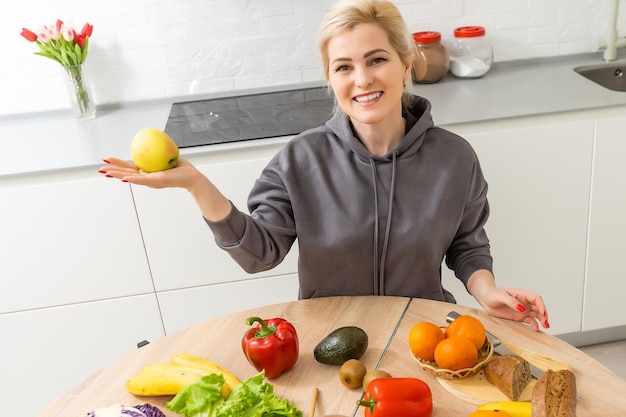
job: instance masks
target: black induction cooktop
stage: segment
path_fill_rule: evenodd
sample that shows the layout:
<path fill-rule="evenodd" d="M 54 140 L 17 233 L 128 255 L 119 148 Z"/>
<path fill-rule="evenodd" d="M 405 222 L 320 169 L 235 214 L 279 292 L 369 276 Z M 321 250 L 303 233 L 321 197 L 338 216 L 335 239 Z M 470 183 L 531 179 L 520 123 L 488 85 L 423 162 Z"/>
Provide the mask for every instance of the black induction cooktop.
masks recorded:
<path fill-rule="evenodd" d="M 296 135 L 308 129 L 322 125 L 332 117 L 334 101 L 327 87 L 315 87 L 303 89 L 244 95 L 240 96 L 174 103 L 170 111 L 165 130 L 181 148 L 284 136 Z"/>

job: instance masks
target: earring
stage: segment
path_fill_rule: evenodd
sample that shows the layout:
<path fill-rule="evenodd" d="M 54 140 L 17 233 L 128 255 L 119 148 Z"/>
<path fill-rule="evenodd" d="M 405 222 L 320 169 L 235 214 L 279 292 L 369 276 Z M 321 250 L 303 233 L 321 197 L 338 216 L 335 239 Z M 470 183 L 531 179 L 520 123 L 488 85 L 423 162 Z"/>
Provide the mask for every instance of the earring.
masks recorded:
<path fill-rule="evenodd" d="M 403 83 L 402 81 L 403 87 L 404 89 L 406 86 L 406 79 L 403 78 Z"/>

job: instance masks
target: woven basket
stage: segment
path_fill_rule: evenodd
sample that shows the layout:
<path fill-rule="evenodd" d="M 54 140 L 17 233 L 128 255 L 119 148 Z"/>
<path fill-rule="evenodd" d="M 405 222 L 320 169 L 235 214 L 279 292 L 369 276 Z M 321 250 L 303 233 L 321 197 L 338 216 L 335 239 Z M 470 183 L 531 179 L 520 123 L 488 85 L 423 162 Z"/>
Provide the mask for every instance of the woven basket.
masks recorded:
<path fill-rule="evenodd" d="M 473 368 L 466 368 L 454 371 L 449 369 L 439 368 L 434 361 L 429 361 L 423 360 L 417 357 L 410 352 L 411 355 L 425 371 L 437 377 L 445 379 L 462 379 L 477 374 L 489 361 L 493 355 L 494 351 L 493 345 L 487 337 L 485 345 L 478 351 L 478 362 Z"/>

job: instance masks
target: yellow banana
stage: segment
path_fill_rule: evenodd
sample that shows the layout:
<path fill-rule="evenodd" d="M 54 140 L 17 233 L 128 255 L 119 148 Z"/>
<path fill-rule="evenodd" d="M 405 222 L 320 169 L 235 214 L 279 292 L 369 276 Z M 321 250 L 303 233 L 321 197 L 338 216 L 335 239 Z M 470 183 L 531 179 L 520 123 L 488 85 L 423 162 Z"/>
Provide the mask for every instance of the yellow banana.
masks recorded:
<path fill-rule="evenodd" d="M 221 392 L 224 397 L 228 396 L 240 383 L 240 380 L 231 372 L 225 368 L 213 362 L 201 357 L 187 353 L 179 353 L 172 355 L 171 360 L 172 364 L 186 367 L 195 368 L 202 372 L 204 374 L 215 374 L 222 375 L 226 380 Z M 228 387 L 228 393 L 224 396 L 224 387 Z"/>
<path fill-rule="evenodd" d="M 531 402 L 511 401 L 503 401 L 499 402 L 493 402 L 481 405 L 478 408 L 478 410 L 484 410 L 501 411 L 506 413 L 512 417 L 531 417 Z"/>
<path fill-rule="evenodd" d="M 169 363 L 151 363 L 141 368 L 140 373 L 149 374 L 159 374 L 178 371 L 182 372 L 186 372 L 194 374 L 198 374 L 202 376 L 207 375 L 204 371 L 194 367 Z"/>
<path fill-rule="evenodd" d="M 240 382 L 236 376 L 226 369 L 206 359 L 187 353 L 180 353 L 172 356 L 171 363 L 152 363 L 144 366 L 139 373 L 130 378 L 126 383 L 127 389 L 131 394 L 142 396 L 176 395 L 183 387 L 197 381 L 202 377 L 209 374 L 218 374 L 223 376 L 225 380 L 220 393 L 223 397 L 227 397 Z"/>
<path fill-rule="evenodd" d="M 184 387 L 199 380 L 204 375 L 201 373 L 187 370 L 179 367 L 170 366 L 160 366 L 158 367 L 151 367 L 145 371 L 141 371 L 126 381 L 127 390 L 132 394 L 139 396 L 150 396 L 175 395 Z M 168 364 L 158 364 L 162 365 Z"/>

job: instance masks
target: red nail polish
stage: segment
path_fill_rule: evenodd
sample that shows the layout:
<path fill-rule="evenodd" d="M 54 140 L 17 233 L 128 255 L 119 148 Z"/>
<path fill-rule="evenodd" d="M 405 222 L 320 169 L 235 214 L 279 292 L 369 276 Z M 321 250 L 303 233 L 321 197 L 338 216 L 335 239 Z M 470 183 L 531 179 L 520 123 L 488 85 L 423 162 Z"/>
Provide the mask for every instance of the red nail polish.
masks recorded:
<path fill-rule="evenodd" d="M 127 183 L 128 183 L 128 180 L 124 179 L 123 179 L 120 181 Z"/>
<path fill-rule="evenodd" d="M 544 324 L 545 322 L 545 327 L 548 328 L 550 327 L 550 325 L 548 321 L 549 320 L 545 320 Z"/>
<path fill-rule="evenodd" d="M 518 304 L 516 307 L 518 311 L 522 312 L 526 311 L 526 309 L 522 304 Z"/>
<path fill-rule="evenodd" d="M 104 162 L 108 164 L 110 164 L 110 161 L 106 159 L 103 159 L 103 163 Z"/>
<path fill-rule="evenodd" d="M 105 177 L 109 178 L 113 178 L 113 176 L 109 174 L 106 174 Z"/>
<path fill-rule="evenodd" d="M 98 170 L 98 173 L 103 173 L 103 174 L 107 172 L 106 170 L 102 169 Z"/>

